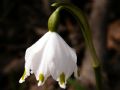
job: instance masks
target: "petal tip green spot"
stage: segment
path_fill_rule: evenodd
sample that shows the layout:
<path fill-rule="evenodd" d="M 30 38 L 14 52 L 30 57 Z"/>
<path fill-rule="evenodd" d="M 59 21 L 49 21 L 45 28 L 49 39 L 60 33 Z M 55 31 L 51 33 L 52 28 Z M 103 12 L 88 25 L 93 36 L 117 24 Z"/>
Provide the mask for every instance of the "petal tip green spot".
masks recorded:
<path fill-rule="evenodd" d="M 19 81 L 19 83 L 23 83 L 25 81 L 26 75 L 26 71 L 25 69 L 23 75 Z"/>
<path fill-rule="evenodd" d="M 60 87 L 65 89 L 66 88 L 65 79 L 65 74 L 63 73 L 61 73 L 59 79 L 59 83 Z"/>
<path fill-rule="evenodd" d="M 43 85 L 44 81 L 44 75 L 41 73 L 40 72 L 39 79 L 38 86 L 39 86 Z"/>

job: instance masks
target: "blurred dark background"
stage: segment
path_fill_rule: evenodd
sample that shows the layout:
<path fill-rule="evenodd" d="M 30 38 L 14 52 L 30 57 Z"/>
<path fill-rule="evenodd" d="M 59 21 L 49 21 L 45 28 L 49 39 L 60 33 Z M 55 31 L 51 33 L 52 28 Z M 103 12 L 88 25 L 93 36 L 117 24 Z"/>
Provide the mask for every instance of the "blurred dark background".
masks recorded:
<path fill-rule="evenodd" d="M 50 7 L 51 4 L 57 1 L 65 2 L 66 1 L 64 0 L 0 0 L 0 90 L 61 90 L 58 85 L 56 81 L 55 81 L 50 77 L 42 87 L 37 87 L 37 83 L 35 79 L 34 75 L 33 75 L 27 79 L 25 83 L 21 84 L 18 83 L 19 80 L 23 73 L 24 69 L 24 58 L 25 50 L 35 42 L 43 35 L 48 31 L 47 24 L 48 19 L 54 8 Z M 102 73 L 104 86 L 104 90 L 120 90 L 120 1 L 118 0 L 65 0 L 68 2 L 70 2 L 82 9 L 84 13 L 86 13 L 88 20 L 90 24 L 93 38 L 94 45 L 96 49 L 96 51 L 102 63 Z M 81 72 L 81 76 L 80 80 L 76 80 L 79 84 L 86 88 L 85 90 L 94 90 L 95 84 L 94 74 L 91 65 L 90 61 L 91 57 L 84 43 L 84 39 L 82 35 L 79 27 L 77 22 L 76 21 L 71 14 L 65 11 L 61 11 L 61 19 L 59 27 L 58 32 L 64 39 L 68 44 L 76 50 L 78 58 L 78 62 L 77 63 L 79 67 Z M 75 90 L 74 86 L 69 84 L 68 84 L 66 90 Z"/>

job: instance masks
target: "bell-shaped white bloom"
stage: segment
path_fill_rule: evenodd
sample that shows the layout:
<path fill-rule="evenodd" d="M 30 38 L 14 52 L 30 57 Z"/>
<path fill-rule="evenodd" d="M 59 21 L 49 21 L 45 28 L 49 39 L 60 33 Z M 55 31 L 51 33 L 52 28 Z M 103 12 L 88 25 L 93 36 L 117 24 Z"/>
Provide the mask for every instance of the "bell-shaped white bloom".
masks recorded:
<path fill-rule="evenodd" d="M 66 86 L 66 81 L 72 74 L 76 69 L 77 65 L 76 63 L 77 61 L 77 57 L 75 51 L 70 47 L 68 45 L 61 37 L 60 35 L 59 35 L 55 32 L 51 32 L 49 31 L 40 39 L 34 44 L 26 50 L 25 57 L 25 69 L 24 73 L 19 82 L 21 83 L 24 82 L 27 77 L 28 76 L 32 73 L 34 73 L 36 78 L 39 82 L 38 81 L 38 86 L 43 85 L 45 81 L 50 75 L 56 80 L 57 80 L 61 88 L 65 88 Z"/>

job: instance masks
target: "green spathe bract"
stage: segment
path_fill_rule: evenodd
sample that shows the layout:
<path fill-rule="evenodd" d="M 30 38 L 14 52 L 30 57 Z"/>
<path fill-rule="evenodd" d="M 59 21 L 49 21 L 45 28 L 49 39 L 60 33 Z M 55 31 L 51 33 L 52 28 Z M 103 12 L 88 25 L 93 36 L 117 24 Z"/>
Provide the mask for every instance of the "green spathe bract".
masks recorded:
<path fill-rule="evenodd" d="M 59 13 L 61 9 L 60 7 L 56 9 L 56 12 L 55 10 L 49 18 L 48 23 L 48 27 L 49 31 L 55 32 L 57 30 L 59 23 L 60 14 Z"/>

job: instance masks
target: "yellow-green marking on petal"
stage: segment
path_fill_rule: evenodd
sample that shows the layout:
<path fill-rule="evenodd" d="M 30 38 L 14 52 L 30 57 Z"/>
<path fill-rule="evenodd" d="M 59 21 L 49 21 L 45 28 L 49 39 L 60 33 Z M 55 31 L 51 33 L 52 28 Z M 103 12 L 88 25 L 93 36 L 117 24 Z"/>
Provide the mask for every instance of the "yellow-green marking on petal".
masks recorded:
<path fill-rule="evenodd" d="M 44 84 L 44 75 L 41 73 L 40 72 L 39 79 L 38 86 L 40 86 Z"/>
<path fill-rule="evenodd" d="M 39 81 L 43 82 L 44 80 L 44 75 L 41 73 L 39 76 Z"/>
<path fill-rule="evenodd" d="M 20 80 L 19 79 L 19 83 L 23 83 L 25 81 L 26 75 L 26 69 L 25 69 L 23 74 Z"/>
<path fill-rule="evenodd" d="M 64 84 L 65 84 L 65 75 L 66 74 L 62 73 L 60 75 L 60 80 L 59 81 L 61 85 Z"/>
<path fill-rule="evenodd" d="M 22 78 L 23 81 L 25 79 L 26 71 L 26 69 L 25 68 Z"/>
<path fill-rule="evenodd" d="M 65 78 L 65 74 L 63 73 L 61 73 L 59 77 L 59 84 L 61 88 L 65 89 L 66 87 Z"/>

